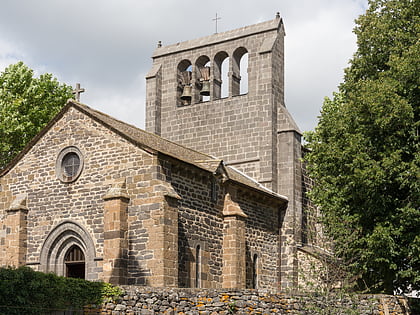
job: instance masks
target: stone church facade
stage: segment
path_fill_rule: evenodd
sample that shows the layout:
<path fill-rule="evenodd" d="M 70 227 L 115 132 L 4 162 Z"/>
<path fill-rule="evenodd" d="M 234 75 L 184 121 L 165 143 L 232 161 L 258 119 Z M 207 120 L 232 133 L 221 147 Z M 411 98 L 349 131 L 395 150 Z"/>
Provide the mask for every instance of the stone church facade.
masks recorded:
<path fill-rule="evenodd" d="M 278 15 L 274 20 L 203 38 L 167 46 L 159 45 L 153 55 L 153 66 L 147 77 L 146 132 L 71 100 L 61 111 L 0 174 L 0 266 L 30 266 L 36 270 L 92 280 L 102 280 L 117 284 L 177 287 L 283 289 L 297 285 L 299 264 L 297 251 L 302 241 L 302 192 L 305 188 L 302 174 L 300 132 L 284 104 L 283 22 Z M 248 80 L 244 83 L 244 71 L 246 67 Z"/>

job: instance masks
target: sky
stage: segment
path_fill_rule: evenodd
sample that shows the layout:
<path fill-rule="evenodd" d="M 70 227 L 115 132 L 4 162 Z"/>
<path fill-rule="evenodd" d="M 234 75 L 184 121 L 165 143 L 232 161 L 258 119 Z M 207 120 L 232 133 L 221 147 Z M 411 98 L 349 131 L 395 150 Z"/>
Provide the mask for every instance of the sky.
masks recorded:
<path fill-rule="evenodd" d="M 218 33 L 273 19 L 279 11 L 285 26 L 285 103 L 302 131 L 314 130 L 324 98 L 330 97 L 343 79 L 344 70 L 356 49 L 356 38 L 352 31 L 355 25 L 354 20 L 367 9 L 367 0 L 214 0 L 210 1 L 180 0 L 0 0 L 0 72 L 9 65 L 21 61 L 34 70 L 36 74 L 51 73 L 60 81 L 73 86 L 80 82 L 86 92 L 81 95 L 81 102 L 121 120 L 142 128 L 145 124 L 145 77 L 152 65 L 151 56 L 160 40 L 163 46 L 210 35 L 216 31 L 214 17 L 218 14 Z"/>

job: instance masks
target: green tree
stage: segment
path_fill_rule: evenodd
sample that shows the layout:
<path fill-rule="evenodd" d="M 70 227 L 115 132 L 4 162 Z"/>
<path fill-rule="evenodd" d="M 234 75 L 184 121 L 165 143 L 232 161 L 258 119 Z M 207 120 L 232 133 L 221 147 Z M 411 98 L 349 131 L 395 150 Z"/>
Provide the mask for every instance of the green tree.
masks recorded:
<path fill-rule="evenodd" d="M 0 170 L 18 154 L 23 148 L 49 121 L 63 106 L 68 99 L 72 97 L 71 87 L 64 84 L 60 84 L 51 74 L 42 74 L 38 78 L 34 77 L 33 71 L 22 62 L 17 62 L 19 63 L 8 66 L 0 75 Z"/>
<path fill-rule="evenodd" d="M 357 50 L 345 72 L 345 79 L 332 99 L 325 99 L 316 131 L 307 133 L 306 138 L 311 152 L 307 156 L 309 171 L 316 184 L 311 194 L 312 199 L 321 209 L 326 231 L 334 240 L 335 251 L 353 274 L 358 276 L 358 288 L 374 292 L 392 293 L 396 289 L 406 290 L 420 288 L 420 212 L 419 205 L 420 187 L 419 123 L 420 51 L 420 2 L 416 0 L 369 0 L 369 9 L 356 20 Z"/>

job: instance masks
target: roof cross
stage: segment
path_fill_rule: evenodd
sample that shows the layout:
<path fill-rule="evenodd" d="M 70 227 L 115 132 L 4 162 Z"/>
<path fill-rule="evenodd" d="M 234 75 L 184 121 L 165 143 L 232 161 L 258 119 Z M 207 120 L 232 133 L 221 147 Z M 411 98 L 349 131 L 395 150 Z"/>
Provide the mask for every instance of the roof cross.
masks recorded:
<path fill-rule="evenodd" d="M 77 83 L 76 86 L 76 88 L 71 92 L 75 95 L 76 101 L 80 101 L 80 94 L 86 91 L 85 90 L 85 89 L 80 87 L 80 83 Z"/>
<path fill-rule="evenodd" d="M 216 12 L 216 17 L 213 19 L 211 20 L 215 21 L 215 28 L 216 30 L 215 32 L 217 35 L 218 31 L 218 20 L 222 19 L 221 18 L 220 16 L 219 18 Z"/>

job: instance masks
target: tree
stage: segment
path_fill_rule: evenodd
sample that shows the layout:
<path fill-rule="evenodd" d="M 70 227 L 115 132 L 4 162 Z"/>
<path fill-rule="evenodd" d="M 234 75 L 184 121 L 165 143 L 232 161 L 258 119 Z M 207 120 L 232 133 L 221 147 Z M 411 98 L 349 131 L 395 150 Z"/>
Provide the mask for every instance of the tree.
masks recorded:
<path fill-rule="evenodd" d="M 8 66 L 0 75 L 0 169 L 4 168 L 6 164 L 12 160 L 23 148 L 48 122 L 63 106 L 68 99 L 72 97 L 71 87 L 64 84 L 60 84 L 51 74 L 42 74 L 38 78 L 34 77 L 33 71 L 21 62 L 17 62 L 19 63 Z"/>
<path fill-rule="evenodd" d="M 356 20 L 357 50 L 345 72 L 344 81 L 332 99 L 325 99 L 317 128 L 305 136 L 311 151 L 306 158 L 310 174 L 316 183 L 310 195 L 313 200 L 321 209 L 326 231 L 334 240 L 334 252 L 347 263 L 350 271 L 359 277 L 357 288 L 375 292 L 393 293 L 397 289 L 405 291 L 420 288 L 420 209 L 419 205 L 420 189 L 419 118 L 420 88 L 420 4 L 418 0 L 369 0 L 369 9 Z"/>

